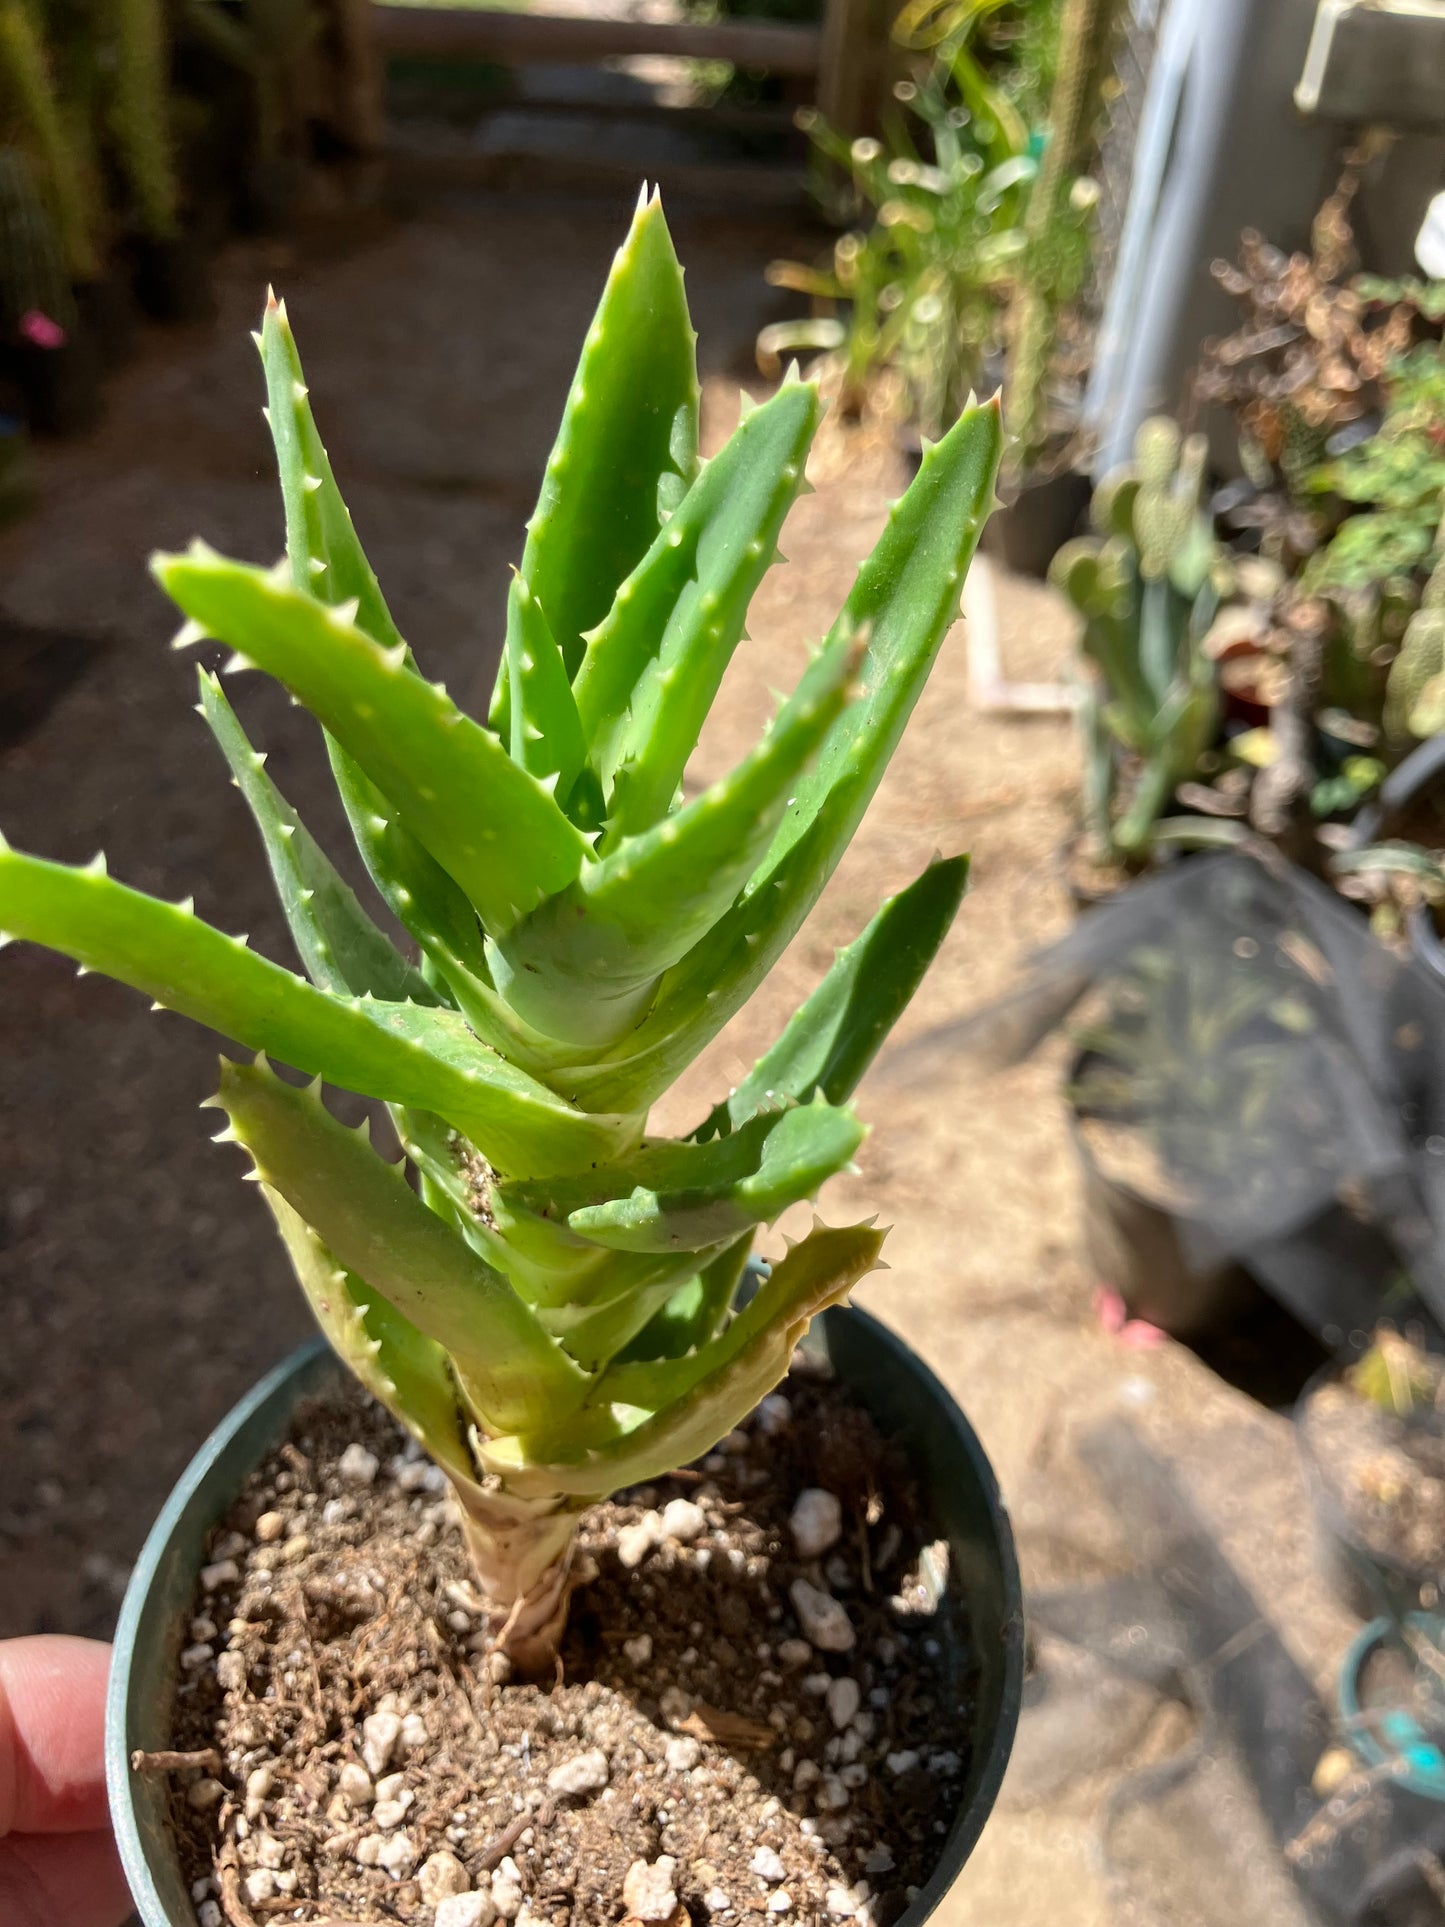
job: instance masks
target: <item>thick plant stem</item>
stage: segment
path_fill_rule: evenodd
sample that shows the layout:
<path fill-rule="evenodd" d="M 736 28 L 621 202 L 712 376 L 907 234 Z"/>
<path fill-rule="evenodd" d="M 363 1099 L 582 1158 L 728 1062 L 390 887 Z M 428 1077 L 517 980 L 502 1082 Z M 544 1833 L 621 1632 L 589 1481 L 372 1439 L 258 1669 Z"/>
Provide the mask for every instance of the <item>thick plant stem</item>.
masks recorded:
<path fill-rule="evenodd" d="M 573 1556 L 574 1533 L 583 1508 L 560 1496 L 555 1507 L 452 1481 L 462 1511 L 464 1535 L 488 1613 L 496 1645 L 524 1675 L 539 1676 L 552 1672 L 565 1625 L 571 1593 L 584 1575 Z"/>

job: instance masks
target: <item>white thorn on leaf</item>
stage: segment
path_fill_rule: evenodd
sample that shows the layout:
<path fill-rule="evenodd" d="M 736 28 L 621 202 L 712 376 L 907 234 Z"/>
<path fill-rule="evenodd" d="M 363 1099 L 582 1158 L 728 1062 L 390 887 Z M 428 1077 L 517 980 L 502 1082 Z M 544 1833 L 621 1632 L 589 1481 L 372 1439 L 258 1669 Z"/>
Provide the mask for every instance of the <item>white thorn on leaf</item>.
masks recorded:
<path fill-rule="evenodd" d="M 172 649 L 178 650 L 198 644 L 208 639 L 208 633 L 200 623 L 189 618 L 182 624 L 173 637 L 170 645 Z"/>

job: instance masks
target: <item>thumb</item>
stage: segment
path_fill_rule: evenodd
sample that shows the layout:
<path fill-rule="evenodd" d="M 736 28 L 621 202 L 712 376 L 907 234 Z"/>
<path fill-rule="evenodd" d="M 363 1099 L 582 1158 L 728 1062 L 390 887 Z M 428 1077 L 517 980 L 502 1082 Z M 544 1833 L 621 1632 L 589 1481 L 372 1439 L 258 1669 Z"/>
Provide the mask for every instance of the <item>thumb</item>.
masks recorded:
<path fill-rule="evenodd" d="M 39 1636 L 0 1642 L 0 1838 L 11 1833 L 67 1833 L 104 1828 L 107 1819 L 104 1777 L 104 1712 L 110 1648 L 97 1642 L 58 1636 Z"/>

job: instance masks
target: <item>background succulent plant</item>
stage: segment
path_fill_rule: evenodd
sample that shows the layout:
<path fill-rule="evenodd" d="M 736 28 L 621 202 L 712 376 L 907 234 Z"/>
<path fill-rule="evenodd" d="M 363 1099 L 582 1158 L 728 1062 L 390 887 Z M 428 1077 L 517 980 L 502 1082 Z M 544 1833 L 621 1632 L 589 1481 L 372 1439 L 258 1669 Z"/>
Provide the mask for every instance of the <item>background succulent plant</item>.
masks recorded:
<path fill-rule="evenodd" d="M 1175 422 L 1159 416 L 1140 425 L 1133 464 L 1106 477 L 1095 490 L 1090 513 L 1097 534 L 1068 542 L 1053 559 L 1049 578 L 1083 615 L 1082 647 L 1095 672 L 1081 703 L 1086 745 L 1085 804 L 1098 854 L 1130 865 L 1144 861 L 1158 833 L 1159 820 L 1177 786 L 1194 776 L 1219 727 L 1220 707 L 1217 666 L 1203 647 L 1227 580 L 1223 555 L 1200 505 L 1206 447 L 1201 437 L 1182 438 Z"/>
<path fill-rule="evenodd" d="M 656 199 L 641 205 L 591 326 L 508 601 L 504 659 L 489 722 L 473 720 L 422 674 L 368 567 L 319 440 L 285 310 L 272 302 L 259 337 L 286 510 L 287 559 L 268 572 L 195 548 L 153 565 L 187 619 L 177 645 L 213 638 L 284 685 L 323 725 L 334 775 L 372 883 L 417 948 L 406 956 L 384 935 L 268 778 L 213 674 L 200 674 L 201 709 L 254 816 L 306 977 L 295 976 L 177 906 L 125 889 L 96 862 L 73 869 L 0 847 L 0 928 L 51 947 L 317 1079 L 302 1089 L 258 1061 L 225 1064 L 217 1104 L 248 1154 L 316 1316 L 340 1355 L 436 1458 L 457 1491 L 476 1565 L 509 1651 L 524 1665 L 546 1660 L 565 1617 L 575 1519 L 597 1497 L 690 1460 L 733 1427 L 783 1373 L 806 1322 L 875 1266 L 883 1235 L 871 1226 L 813 1227 L 740 1307 L 737 1292 L 755 1231 L 849 1162 L 864 1133 L 845 1102 L 947 932 L 965 886 L 965 859 L 937 859 L 849 945 L 751 1074 L 683 1140 L 649 1138 L 647 1110 L 758 986 L 807 915 L 858 824 L 957 610 L 962 577 L 991 501 L 1001 441 L 997 407 L 972 408 L 924 458 L 827 638 L 758 745 L 729 775 L 682 801 L 682 775 L 802 477 L 820 401 L 796 378 L 751 412 L 712 462 L 698 462 L 695 345 L 671 243 Z M 386 1102 L 417 1185 L 322 1104 L 321 1080 Z"/>

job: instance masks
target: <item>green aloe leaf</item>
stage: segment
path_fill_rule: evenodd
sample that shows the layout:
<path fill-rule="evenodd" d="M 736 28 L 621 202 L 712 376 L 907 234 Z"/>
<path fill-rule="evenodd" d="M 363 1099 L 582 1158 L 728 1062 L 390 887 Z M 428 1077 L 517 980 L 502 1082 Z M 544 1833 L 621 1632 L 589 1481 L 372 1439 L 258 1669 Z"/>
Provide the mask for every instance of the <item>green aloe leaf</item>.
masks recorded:
<path fill-rule="evenodd" d="M 538 1318 L 585 1370 L 594 1375 L 634 1341 L 696 1272 L 698 1266 L 714 1257 L 712 1247 L 703 1252 L 659 1253 L 609 1253 L 607 1267 L 598 1273 L 596 1294 L 586 1303 L 566 1304 L 538 1310 Z"/>
<path fill-rule="evenodd" d="M 681 1357 L 707 1344 L 726 1321 L 753 1245 L 755 1232 L 748 1230 L 674 1294 L 619 1357 L 620 1363 L 635 1360 L 649 1361 Z"/>
<path fill-rule="evenodd" d="M 262 1189 L 305 1295 L 328 1342 L 363 1384 L 453 1477 L 475 1481 L 477 1470 L 470 1456 L 455 1384 L 443 1349 L 354 1274 L 342 1268 L 317 1235 L 276 1189 L 263 1183 Z"/>
<path fill-rule="evenodd" d="M 565 1224 L 573 1234 L 617 1251 L 666 1253 L 728 1243 L 758 1224 L 771 1222 L 793 1203 L 815 1196 L 822 1183 L 849 1162 L 863 1139 L 864 1129 L 852 1115 L 819 1099 L 807 1105 L 759 1115 L 727 1137 L 704 1144 L 689 1141 L 651 1143 L 621 1163 L 540 1185 L 514 1184 L 501 1187 L 500 1200 L 512 1212 L 526 1211 Z"/>
<path fill-rule="evenodd" d="M 357 625 L 380 646 L 393 649 L 402 641 L 355 531 L 352 519 L 338 488 L 310 406 L 308 389 L 284 305 L 270 295 L 258 340 L 268 391 L 267 421 L 276 451 L 286 519 L 287 556 L 296 585 L 332 605 L 357 600 Z"/>
<path fill-rule="evenodd" d="M 300 958 L 312 982 L 326 990 L 432 1005 L 440 1001 L 434 991 L 374 924 L 264 770 L 265 757 L 253 749 L 215 677 L 204 670 L 199 675 L 201 713 L 217 741 L 260 832 L 279 899 Z"/>
<path fill-rule="evenodd" d="M 591 757 L 609 800 L 604 845 L 650 827 L 668 811 L 724 671 L 741 638 L 751 597 L 775 558 L 777 539 L 789 508 L 803 485 L 803 467 L 821 410 L 812 386 L 794 382 L 744 419 L 723 449 L 709 462 L 650 551 L 619 591 L 610 614 L 592 633 L 573 687 Z"/>
<path fill-rule="evenodd" d="M 577 673 L 587 633 L 605 618 L 618 588 L 640 561 L 697 473 L 698 395 L 695 343 L 678 263 L 657 195 L 641 201 L 626 241 L 617 256 L 586 341 L 528 532 L 520 575 L 543 607 L 570 677 Z M 510 733 L 509 672 L 504 660 L 490 719 L 500 734 Z"/>
<path fill-rule="evenodd" d="M 930 450 L 860 575 L 833 632 L 870 636 L 862 676 L 865 694 L 840 717 L 798 790 L 742 898 L 664 979 L 650 1010 L 627 1038 L 603 1058 L 568 1070 L 564 1082 L 573 1101 L 643 1108 L 658 1097 L 756 989 L 798 930 L 851 839 L 910 715 L 957 609 L 962 578 L 991 505 L 1001 446 L 998 406 L 992 403 L 967 411 L 952 431 Z"/>
<path fill-rule="evenodd" d="M 559 804 L 566 801 L 583 766 L 586 751 L 576 705 L 564 661 L 541 605 L 520 575 L 516 575 L 509 591 L 506 649 L 511 685 L 510 751 L 512 760 L 543 782 L 550 782 Z"/>
<path fill-rule="evenodd" d="M 636 993 L 649 991 L 657 978 L 706 934 L 735 898 L 765 849 L 798 778 L 853 692 L 849 684 L 862 650 L 841 636 L 816 658 L 756 749 L 734 770 L 652 829 L 625 841 L 602 861 L 588 864 L 572 888 L 549 901 L 495 949 L 494 977 L 513 1007 L 557 1037 L 614 1036 L 635 1012 Z"/>
<path fill-rule="evenodd" d="M 356 625 L 384 649 L 406 651 L 341 495 L 310 406 L 309 392 L 283 303 L 270 296 L 258 341 L 268 389 L 267 419 L 275 448 L 285 510 L 287 557 L 294 585 L 332 605 L 356 601 Z M 481 943 L 474 912 L 460 888 L 396 819 L 395 810 L 330 734 L 325 737 L 335 779 L 363 860 L 387 906 L 434 959 L 442 946 L 468 969 L 481 968 Z"/>
<path fill-rule="evenodd" d="M 840 951 L 825 978 L 789 1022 L 778 1039 L 726 1101 L 716 1107 L 694 1134 L 701 1141 L 734 1130 L 764 1107 L 790 1101 L 804 1104 L 818 1091 L 833 1105 L 846 1102 L 922 981 L 962 902 L 968 879 L 968 858 L 960 856 L 934 860 L 915 882 L 886 902 L 859 937 Z"/>
<path fill-rule="evenodd" d="M 481 1462 L 519 1492 L 558 1490 L 579 1496 L 601 1496 L 691 1462 L 737 1426 L 788 1370 L 793 1351 L 816 1314 L 847 1297 L 860 1280 L 876 1267 L 885 1234 L 865 1225 L 832 1229 L 819 1225 L 774 1268 L 749 1305 L 703 1350 L 675 1361 L 616 1363 L 597 1379 L 586 1407 L 571 1425 L 554 1428 L 542 1439 L 492 1440 L 480 1449 Z"/>
<path fill-rule="evenodd" d="M 198 544 L 185 556 L 157 556 L 151 566 L 162 586 L 191 620 L 281 682 L 319 718 L 395 807 L 402 822 L 463 889 L 488 927 L 504 933 L 541 899 L 571 883 L 588 851 L 583 838 L 537 781 L 514 763 L 493 735 L 457 709 L 444 692 L 407 669 L 399 647 L 388 652 L 357 627 L 349 607 L 331 609 L 268 572 L 226 560 Z"/>
<path fill-rule="evenodd" d="M 253 1066 L 225 1064 L 216 1103 L 230 1119 L 230 1133 L 250 1155 L 263 1182 L 279 1194 L 345 1268 L 363 1278 L 413 1326 L 447 1350 L 470 1403 L 492 1430 L 507 1431 L 544 1424 L 584 1396 L 588 1381 L 545 1332 L 501 1275 L 476 1256 L 410 1189 L 400 1167 L 388 1165 L 359 1134 L 340 1125 L 326 1110 L 317 1091 L 288 1085 L 261 1063 Z"/>
<path fill-rule="evenodd" d="M 532 1177 L 576 1166 L 577 1161 L 609 1161 L 637 1132 L 634 1120 L 577 1112 L 550 1090 L 481 1046 L 455 1012 L 361 998 L 342 998 L 315 988 L 197 918 L 189 905 L 168 905 L 113 881 L 96 864 L 83 869 L 49 863 L 0 845 L 0 931 L 46 945 L 239 1042 L 363 1095 L 438 1113 L 481 1148 L 498 1169 Z"/>
<path fill-rule="evenodd" d="M 382 900 L 449 980 L 454 974 L 463 981 L 486 970 L 484 944 L 476 912 L 457 883 L 401 824 L 394 807 L 351 758 L 334 744 L 333 773 L 362 858 Z"/>

